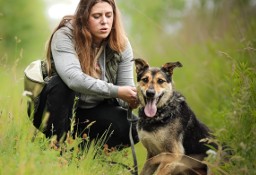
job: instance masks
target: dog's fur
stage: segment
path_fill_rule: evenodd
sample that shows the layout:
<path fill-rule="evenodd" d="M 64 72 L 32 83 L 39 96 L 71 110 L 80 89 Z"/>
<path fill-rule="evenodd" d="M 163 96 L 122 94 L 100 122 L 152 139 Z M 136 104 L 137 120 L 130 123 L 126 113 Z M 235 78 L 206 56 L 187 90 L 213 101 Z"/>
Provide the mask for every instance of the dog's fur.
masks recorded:
<path fill-rule="evenodd" d="M 150 175 L 155 172 L 160 175 L 167 174 L 206 174 L 207 170 L 206 165 L 202 164 L 201 161 L 206 155 L 206 151 L 210 148 L 200 141 L 202 139 L 211 137 L 209 129 L 197 119 L 195 115 L 186 102 L 184 96 L 178 92 L 174 90 L 172 78 L 174 67 L 183 67 L 180 62 L 167 63 L 160 68 L 152 67 L 143 59 L 135 59 L 134 58 L 137 76 L 137 93 L 140 104 L 139 111 L 138 131 L 140 139 L 147 151 L 147 160 L 141 172 L 142 175 Z"/>

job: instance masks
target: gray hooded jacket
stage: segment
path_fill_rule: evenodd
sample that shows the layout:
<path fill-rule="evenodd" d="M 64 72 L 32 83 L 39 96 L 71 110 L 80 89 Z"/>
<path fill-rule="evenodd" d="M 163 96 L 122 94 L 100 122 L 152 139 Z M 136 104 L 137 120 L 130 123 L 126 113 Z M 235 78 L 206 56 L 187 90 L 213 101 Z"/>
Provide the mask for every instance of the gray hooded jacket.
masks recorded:
<path fill-rule="evenodd" d="M 100 55 L 99 59 L 99 63 L 102 70 L 102 74 L 101 79 L 97 79 L 90 76 L 84 73 L 83 72 L 75 49 L 72 31 L 73 29 L 72 25 L 68 22 L 65 26 L 56 31 L 52 39 L 51 48 L 54 63 L 56 71 L 58 74 L 68 87 L 77 93 L 79 97 L 79 101 L 78 106 L 84 108 L 90 108 L 94 107 L 105 99 L 117 98 L 118 92 L 118 86 L 134 86 L 133 71 L 133 62 L 131 61 L 133 58 L 133 52 L 130 44 L 128 40 L 127 41 L 126 49 L 122 53 L 118 53 L 113 51 L 106 45 Z M 118 100 L 119 104 L 125 107 L 127 105 L 122 101 Z"/>

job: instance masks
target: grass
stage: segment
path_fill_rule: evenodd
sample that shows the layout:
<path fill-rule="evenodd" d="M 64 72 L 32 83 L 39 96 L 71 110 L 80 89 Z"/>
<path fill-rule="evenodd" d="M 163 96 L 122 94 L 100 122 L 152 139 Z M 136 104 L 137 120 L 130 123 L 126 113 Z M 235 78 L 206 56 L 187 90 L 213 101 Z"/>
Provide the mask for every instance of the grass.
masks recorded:
<path fill-rule="evenodd" d="M 202 49 L 202 45 L 192 47 L 187 51 L 191 58 L 195 58 L 192 65 L 186 56 L 182 61 L 185 66 L 181 69 L 177 69 L 174 74 L 177 88 L 188 97 L 188 101 L 200 119 L 210 126 L 217 138 L 216 142 L 220 145 L 225 143 L 229 148 L 219 148 L 217 157 L 209 157 L 206 162 L 215 174 L 255 174 L 255 167 L 256 163 L 254 158 L 255 152 L 254 148 L 256 135 L 256 113 L 255 109 L 256 103 L 256 80 L 255 60 L 256 53 L 253 47 L 231 45 L 227 47 L 220 44 L 210 43 Z M 53 174 L 130 174 L 129 171 L 121 166 L 105 162 L 105 160 L 119 162 L 126 164 L 131 167 L 133 163 L 130 149 L 126 149 L 120 152 L 114 151 L 106 156 L 102 151 L 102 155 L 93 160 L 93 157 L 98 147 L 97 145 L 82 153 L 78 147 L 80 139 L 75 140 L 69 139 L 66 145 L 66 151 L 62 152 L 62 156 L 60 156 L 60 150 L 53 147 L 51 140 L 45 139 L 43 135 L 39 133 L 33 142 L 32 140 L 35 130 L 26 114 L 26 97 L 22 96 L 23 88 L 23 67 L 19 67 L 19 62 L 20 58 L 15 62 L 11 67 L 4 64 L 0 65 L 0 76 L 2 84 L 0 88 L 0 102 L 1 106 L 0 111 L 0 158 L 0 174 L 44 174 L 45 170 Z M 139 170 L 141 170 L 146 157 L 146 151 L 139 143 L 136 148 Z M 233 154 L 228 156 L 229 162 L 224 162 L 222 156 L 224 152 L 230 152 L 230 149 Z M 69 151 L 72 146 L 74 151 Z M 235 48 L 233 51 L 229 47 Z M 203 66 L 199 64 L 203 61 Z M 204 59 L 207 55 L 208 59 Z"/>
<path fill-rule="evenodd" d="M 181 91 L 186 97 L 188 102 L 199 118 L 211 128 L 216 136 L 215 142 L 220 146 L 215 156 L 211 155 L 205 160 L 214 174 L 240 174 L 249 175 L 256 174 L 256 161 L 255 157 L 256 151 L 256 107 L 256 48 L 255 35 L 256 25 L 255 18 L 233 17 L 239 27 L 232 25 L 227 30 L 222 28 L 223 21 L 228 21 L 232 24 L 232 20 L 227 19 L 229 15 L 222 15 L 222 20 L 216 20 L 205 19 L 203 20 L 216 22 L 207 24 L 209 28 L 205 25 L 204 21 L 196 21 L 188 18 L 184 29 L 178 37 L 165 40 L 168 36 L 159 34 L 157 43 L 161 43 L 161 52 L 146 48 L 144 52 L 151 56 L 148 60 L 151 65 L 158 66 L 170 60 L 180 61 L 184 66 L 174 71 L 174 78 L 177 90 Z M 103 153 L 94 160 L 95 151 L 99 151 L 97 145 L 83 152 L 79 148 L 80 139 L 73 140 L 69 139 L 61 157 L 59 149 L 54 149 L 51 140 L 45 139 L 43 135 L 39 133 L 33 142 L 34 129 L 26 114 L 26 97 L 22 96 L 23 90 L 23 81 L 22 50 L 13 64 L 6 65 L 6 54 L 0 60 L 0 77 L 1 81 L 0 94 L 0 174 L 21 175 L 33 174 L 38 175 L 47 173 L 54 174 L 81 174 L 85 175 L 94 174 L 100 175 L 111 174 L 131 174 L 128 170 L 119 165 L 107 164 L 104 160 L 120 162 L 132 166 L 132 157 L 130 147 L 120 152 L 114 151 L 107 155 Z M 146 158 L 146 151 L 139 142 L 136 146 L 139 170 L 141 169 Z M 221 147 L 224 143 L 227 147 Z M 70 151 L 71 146 L 75 149 Z"/>
<path fill-rule="evenodd" d="M 38 133 L 34 141 L 32 141 L 35 129 L 26 114 L 26 107 L 27 97 L 22 96 L 23 90 L 23 69 L 15 66 L 11 67 L 1 65 L 0 70 L 1 81 L 5 85 L 0 87 L 0 102 L 1 106 L 0 111 L 0 130 L 2 131 L 0 134 L 0 174 L 33 174 L 35 175 L 44 174 L 46 169 L 51 174 L 79 174 L 83 175 L 90 174 L 130 174 L 129 170 L 119 165 L 108 163 L 112 161 L 123 163 L 132 168 L 133 164 L 130 147 L 120 152 L 114 151 L 106 155 L 102 151 L 102 155 L 93 160 L 94 152 L 100 148 L 96 145 L 83 152 L 79 149 L 78 144 L 82 141 L 79 139 L 74 140 L 72 139 L 67 140 L 65 147 L 66 151 L 62 151 L 62 156 L 59 155 L 61 150 L 53 148 L 51 140 L 47 139 L 40 133 Z M 144 151 L 140 144 L 136 145 L 136 150 L 138 153 L 139 167 L 141 167 L 145 157 Z M 75 150 L 70 151 L 71 147 Z"/>
<path fill-rule="evenodd" d="M 190 94 L 190 101 L 198 103 L 205 103 L 205 100 L 199 98 L 194 94 L 199 90 L 203 98 L 205 93 L 205 96 L 212 97 L 204 111 L 197 110 L 208 115 L 204 118 L 206 123 L 212 127 L 217 138 L 216 142 L 220 145 L 224 143 L 228 145 L 228 148 L 221 148 L 217 157 L 207 159 L 206 162 L 216 174 L 254 174 L 256 162 L 254 158 L 255 152 L 254 148 L 256 135 L 256 80 L 255 82 L 256 73 L 254 61 L 256 54 L 255 50 L 251 50 L 243 49 L 243 51 L 233 57 L 227 53 L 222 52 L 217 60 L 213 61 L 212 67 L 207 67 L 201 71 L 207 73 L 207 70 L 213 69 L 216 72 L 210 76 L 211 72 L 207 74 L 209 79 L 206 80 L 206 85 L 200 82 L 196 84 L 191 84 L 183 89 L 184 93 Z M 114 151 L 107 155 L 103 153 L 95 159 L 92 159 L 98 147 L 97 145 L 84 152 L 80 151 L 78 145 L 81 139 L 68 139 L 66 146 L 66 151 L 62 151 L 62 157 L 59 149 L 53 149 L 51 140 L 45 138 L 40 132 L 33 142 L 32 140 L 35 130 L 26 114 L 26 97 L 22 96 L 23 88 L 23 70 L 17 63 L 12 66 L 1 65 L 0 70 L 0 76 L 1 80 L 4 85 L 0 87 L 0 102 L 1 106 L 0 111 L 0 146 L 0 174 L 44 174 L 45 170 L 53 174 L 130 174 L 129 170 L 126 169 L 121 166 L 105 162 L 105 160 L 110 161 L 121 162 L 131 167 L 133 163 L 130 149 L 126 149 L 120 152 Z M 136 151 L 140 170 L 141 170 L 147 153 L 140 143 L 136 147 Z M 233 154 L 228 156 L 229 161 L 225 163 L 221 155 L 225 152 L 230 152 L 231 149 Z M 178 83 L 184 77 L 178 77 L 177 86 L 182 87 L 184 82 Z M 227 65 L 227 71 L 223 74 L 222 65 Z M 195 74 L 195 79 L 202 78 L 200 74 Z M 218 64 L 219 59 L 224 59 L 225 63 L 222 62 Z M 71 146 L 74 150 L 70 151 Z"/>

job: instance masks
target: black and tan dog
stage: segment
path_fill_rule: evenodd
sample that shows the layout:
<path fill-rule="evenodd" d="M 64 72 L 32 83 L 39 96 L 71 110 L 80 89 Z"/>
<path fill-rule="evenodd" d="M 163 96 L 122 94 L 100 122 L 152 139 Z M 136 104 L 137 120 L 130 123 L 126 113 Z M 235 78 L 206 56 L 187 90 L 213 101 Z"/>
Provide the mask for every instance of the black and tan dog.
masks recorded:
<path fill-rule="evenodd" d="M 183 66 L 180 62 L 167 63 L 160 68 L 150 67 L 148 63 L 142 59 L 135 59 L 134 58 L 137 76 L 137 91 L 140 104 L 138 130 L 140 139 L 147 151 L 147 160 L 142 170 L 141 174 L 146 175 L 150 175 L 154 173 L 161 175 L 168 174 L 207 174 L 207 170 L 206 165 L 202 164 L 201 161 L 206 155 L 206 151 L 210 148 L 200 141 L 201 139 L 210 137 L 209 129 L 197 119 L 195 115 L 186 102 L 184 96 L 178 92 L 174 90 L 172 78 L 174 68 Z"/>

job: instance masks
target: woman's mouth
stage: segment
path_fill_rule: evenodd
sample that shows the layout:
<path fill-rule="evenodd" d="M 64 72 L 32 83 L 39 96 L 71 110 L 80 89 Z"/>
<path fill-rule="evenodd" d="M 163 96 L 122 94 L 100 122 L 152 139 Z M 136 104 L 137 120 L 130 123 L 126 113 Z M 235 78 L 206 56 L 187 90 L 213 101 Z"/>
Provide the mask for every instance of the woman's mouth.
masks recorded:
<path fill-rule="evenodd" d="M 104 33 L 108 32 L 108 28 L 102 28 L 99 30 L 103 33 Z"/>

